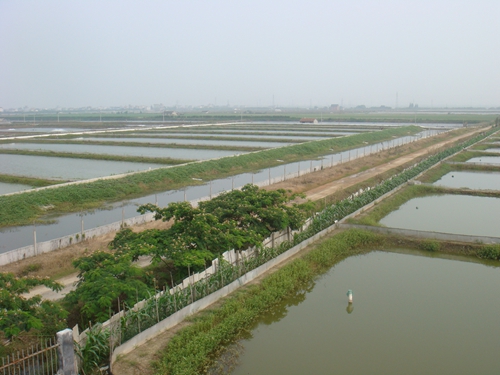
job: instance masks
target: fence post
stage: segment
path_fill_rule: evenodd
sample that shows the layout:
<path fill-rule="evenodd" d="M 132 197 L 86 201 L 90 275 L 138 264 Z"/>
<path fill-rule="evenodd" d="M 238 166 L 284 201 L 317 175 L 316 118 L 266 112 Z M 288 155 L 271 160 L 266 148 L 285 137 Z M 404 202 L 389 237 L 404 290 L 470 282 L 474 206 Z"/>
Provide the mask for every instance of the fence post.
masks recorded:
<path fill-rule="evenodd" d="M 38 255 L 37 252 L 37 248 L 36 231 L 36 226 L 34 226 L 33 234 L 34 248 L 34 255 Z"/>
<path fill-rule="evenodd" d="M 57 343 L 59 344 L 57 348 L 59 369 L 58 374 L 65 375 L 77 375 L 76 364 L 73 339 L 73 332 L 70 328 L 57 332 Z"/>

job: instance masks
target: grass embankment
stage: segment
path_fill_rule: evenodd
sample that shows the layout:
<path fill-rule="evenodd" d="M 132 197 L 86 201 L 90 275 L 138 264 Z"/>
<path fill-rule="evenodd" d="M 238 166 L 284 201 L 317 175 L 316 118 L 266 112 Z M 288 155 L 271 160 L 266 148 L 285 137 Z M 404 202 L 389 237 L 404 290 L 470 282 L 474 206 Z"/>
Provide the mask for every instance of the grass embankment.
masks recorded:
<path fill-rule="evenodd" d="M 267 147 L 239 146 L 225 145 L 180 144 L 174 143 L 161 143 L 139 142 L 128 142 L 106 141 L 92 141 L 76 140 L 59 137 L 54 139 L 50 138 L 43 139 L 37 138 L 36 140 L 30 139 L 23 140 L 18 138 L 15 143 L 44 144 L 65 144 L 88 145 L 110 146 L 114 146 L 150 148 L 169 148 L 176 149 L 180 148 L 185 149 L 214 150 L 241 151 L 249 152 L 256 151 L 260 151 L 269 148 Z M 10 141 L 0 141 L 0 143 L 12 143 L 11 139 Z"/>
<path fill-rule="evenodd" d="M 474 171 L 495 172 L 500 172 L 500 166 L 488 165 L 462 164 L 455 164 L 443 163 L 431 169 L 419 178 L 420 181 L 424 183 L 433 183 L 437 181 L 442 177 L 448 173 L 455 171 Z"/>
<path fill-rule="evenodd" d="M 244 138 L 239 137 L 239 140 L 244 140 L 249 139 L 245 136 L 255 136 L 264 137 L 272 135 L 272 136 L 289 137 L 316 137 L 320 136 L 324 137 L 329 135 L 332 137 L 338 137 L 340 130 L 324 128 L 321 130 L 322 134 L 314 133 L 308 133 L 309 129 L 300 128 L 294 130 L 287 127 L 280 128 L 278 127 L 268 128 L 270 131 L 242 131 L 225 127 L 221 129 L 212 128 L 208 129 L 203 127 L 204 128 L 189 128 L 189 130 L 184 131 L 178 128 L 165 131 L 165 129 L 157 130 L 148 130 L 137 132 L 133 132 L 135 136 L 139 135 L 146 136 L 156 135 L 158 132 L 163 133 L 162 136 L 170 138 L 170 136 L 166 136 L 165 134 L 188 134 L 189 136 L 199 134 L 209 134 L 212 136 L 222 135 L 220 134 L 235 136 L 233 137 L 244 136 L 246 137 Z M 361 132 L 356 129 L 342 131 L 344 132 L 355 133 Z M 375 131 L 380 129 L 372 127 L 371 131 Z"/>
<path fill-rule="evenodd" d="M 349 256 L 366 252 L 369 247 L 380 245 L 383 237 L 372 233 L 357 231 L 348 231 L 326 240 L 302 258 L 297 259 L 265 278 L 261 282 L 237 291 L 218 308 L 203 312 L 193 319 L 193 323 L 178 333 L 170 342 L 163 357 L 156 367 L 156 373 L 161 374 L 199 374 L 206 370 L 220 349 L 233 341 L 243 332 L 250 327 L 257 317 L 270 309 L 285 298 L 302 289 L 312 282 L 317 275 L 329 269 L 336 263 Z"/>
<path fill-rule="evenodd" d="M 383 226 L 378 222 L 386 216 L 400 207 L 405 203 L 414 198 L 422 197 L 432 195 L 441 195 L 445 194 L 466 195 L 496 197 L 500 197 L 500 192 L 482 191 L 475 191 L 467 189 L 457 189 L 426 185 L 410 185 L 400 190 L 400 191 L 376 205 L 372 209 L 356 218 L 349 219 L 349 223 L 376 226 Z"/>
<path fill-rule="evenodd" d="M 94 160 L 115 161 L 127 162 L 148 163 L 167 165 L 177 165 L 191 162 L 194 160 L 157 157 L 127 156 L 104 154 L 76 153 L 45 151 L 18 150 L 0 149 L 0 154 L 9 154 L 22 155 L 37 156 L 63 158 L 70 158 Z"/>
<path fill-rule="evenodd" d="M 248 137 L 241 138 L 237 136 L 231 137 L 211 135 L 163 135 L 157 134 L 153 136 L 156 139 L 176 139 L 199 140 L 231 141 L 252 142 L 267 142 L 290 143 L 300 143 L 305 141 L 298 139 L 287 138 L 289 139 L 282 138 Z M 144 135 L 136 134 L 123 134 L 123 132 L 112 134 L 109 133 L 94 135 L 84 135 L 83 138 L 88 137 L 111 138 L 144 138 Z M 78 138 L 82 138 L 81 134 Z"/>
<path fill-rule="evenodd" d="M 308 142 L 296 145 L 218 159 L 192 163 L 185 165 L 158 169 L 114 179 L 103 179 L 93 182 L 64 186 L 33 192 L 24 192 L 16 195 L 6 196 L 0 196 L 0 206 L 10 208 L 0 211 L 0 227 L 16 225 L 27 225 L 49 213 L 77 212 L 86 209 L 96 208 L 107 202 L 117 201 L 145 195 L 160 191 L 170 190 L 194 184 L 193 177 L 200 178 L 206 181 L 270 167 L 281 164 L 280 160 L 290 162 L 318 156 L 355 147 L 368 143 L 375 143 L 395 137 L 416 133 L 422 129 L 418 127 L 402 127 L 382 131 L 339 138 Z"/>
<path fill-rule="evenodd" d="M 472 151 L 465 151 L 460 153 L 449 159 L 450 162 L 465 162 L 471 159 L 471 158 L 480 157 L 485 157 L 492 156 L 496 157 L 500 155 L 497 153 L 490 152 Z"/>
<path fill-rule="evenodd" d="M 27 185 L 33 187 L 43 187 L 47 186 L 56 185 L 66 181 L 55 180 L 51 180 L 35 178 L 26 177 L 10 175 L 0 174 L 0 182 L 6 183 Z"/>

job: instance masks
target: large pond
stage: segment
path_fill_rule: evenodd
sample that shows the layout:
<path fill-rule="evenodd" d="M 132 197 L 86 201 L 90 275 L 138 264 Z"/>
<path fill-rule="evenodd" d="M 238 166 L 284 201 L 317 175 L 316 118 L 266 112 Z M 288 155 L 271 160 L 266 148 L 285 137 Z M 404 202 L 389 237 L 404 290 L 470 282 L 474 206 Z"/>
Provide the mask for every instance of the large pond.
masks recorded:
<path fill-rule="evenodd" d="M 156 133 L 148 133 L 147 135 L 159 136 L 168 138 L 169 136 L 184 137 L 187 139 L 194 137 L 205 137 L 208 139 L 215 137 L 220 138 L 232 138 L 236 137 L 245 140 L 248 138 L 262 138 L 274 140 L 286 140 L 291 137 L 296 141 L 295 138 L 299 138 L 305 141 L 308 140 L 318 140 L 335 136 L 335 134 L 331 135 L 325 134 L 316 136 L 306 135 L 281 135 L 271 134 L 267 135 L 251 134 L 228 134 L 228 132 L 222 133 L 221 134 L 203 133 L 196 132 L 190 133 L 173 132 L 165 133 L 160 132 Z M 347 134 L 351 135 L 354 133 L 349 133 Z"/>
<path fill-rule="evenodd" d="M 439 195 L 414 198 L 405 203 L 397 210 L 392 212 L 379 222 L 388 227 L 447 233 L 467 235 L 496 237 L 500 236 L 500 220 L 497 220 L 500 209 L 500 198 L 445 194 Z"/>
<path fill-rule="evenodd" d="M 31 189 L 31 186 L 22 184 L 6 183 L 0 182 L 0 195 L 17 192 L 25 190 Z"/>
<path fill-rule="evenodd" d="M 436 185 L 454 188 L 466 188 L 476 190 L 500 190 L 500 172 L 462 171 L 455 171 L 446 174 L 433 184 Z"/>
<path fill-rule="evenodd" d="M 59 152 L 76 153 L 104 154 L 122 156 L 137 156 L 163 158 L 202 160 L 224 157 L 244 153 L 240 151 L 214 150 L 185 149 L 179 148 L 151 147 L 138 147 L 120 146 L 98 145 L 46 143 L 37 144 L 35 143 L 11 143 L 9 144 L 0 144 L 0 149 L 33 150 L 39 150 Z"/>
<path fill-rule="evenodd" d="M 217 146 L 247 146 L 271 148 L 285 146 L 291 144 L 295 144 L 297 140 L 290 140 L 290 142 L 274 142 L 262 141 L 262 142 L 243 140 L 239 141 L 225 140 L 193 139 L 180 139 L 158 138 L 133 138 L 135 137 L 128 138 L 100 137 L 102 138 L 94 137 L 87 137 L 83 138 L 75 138 L 78 140 L 98 141 L 105 142 L 132 142 L 168 144 L 197 144 Z"/>
<path fill-rule="evenodd" d="M 493 164 L 500 164 L 500 155 L 499 157 L 495 156 L 483 156 L 481 157 L 475 157 L 468 160 L 466 161 L 469 163 L 474 163 Z"/>
<path fill-rule="evenodd" d="M 0 154 L 0 174 L 8 174 L 12 175 L 34 177 L 48 179 L 75 180 L 81 180 L 120 174 L 137 171 L 143 171 L 162 167 L 158 164 L 111 161 L 52 157 L 32 156 L 28 155 Z"/>
<path fill-rule="evenodd" d="M 296 374 L 369 374 L 373 375 L 404 374 L 500 374 L 498 351 L 500 298 L 495 298 L 500 284 L 500 268 L 489 265 L 454 260 L 405 254 L 375 251 L 365 255 L 348 258 L 320 277 L 304 291 L 280 304 L 260 319 L 244 339 L 239 342 L 240 362 L 232 375 L 255 374 L 291 375 Z M 349 307 L 346 294 L 350 288 L 353 292 L 353 304 Z"/>

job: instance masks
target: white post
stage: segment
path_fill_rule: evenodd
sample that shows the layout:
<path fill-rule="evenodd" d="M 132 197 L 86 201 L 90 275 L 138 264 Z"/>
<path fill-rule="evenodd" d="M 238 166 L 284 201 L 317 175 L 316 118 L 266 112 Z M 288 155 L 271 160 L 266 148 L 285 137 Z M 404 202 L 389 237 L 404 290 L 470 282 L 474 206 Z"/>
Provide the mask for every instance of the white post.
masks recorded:
<path fill-rule="evenodd" d="M 71 329 L 68 328 L 61 331 L 57 332 L 57 341 L 58 345 L 57 349 L 58 365 L 58 374 L 65 375 L 75 375 L 77 374 L 74 348 L 73 333 Z"/>
<path fill-rule="evenodd" d="M 37 255 L 37 247 L 36 232 L 36 227 L 34 224 L 33 240 L 34 238 L 34 254 Z"/>

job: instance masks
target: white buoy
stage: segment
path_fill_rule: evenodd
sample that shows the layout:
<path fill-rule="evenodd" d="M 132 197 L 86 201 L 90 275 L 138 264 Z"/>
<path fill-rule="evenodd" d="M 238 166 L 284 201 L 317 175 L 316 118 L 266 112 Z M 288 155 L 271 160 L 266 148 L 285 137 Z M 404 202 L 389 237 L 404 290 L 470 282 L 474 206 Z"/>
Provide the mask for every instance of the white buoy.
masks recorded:
<path fill-rule="evenodd" d="M 348 290 L 347 294 L 348 298 L 349 305 L 350 304 L 354 303 L 353 302 L 353 295 L 352 290 Z"/>

